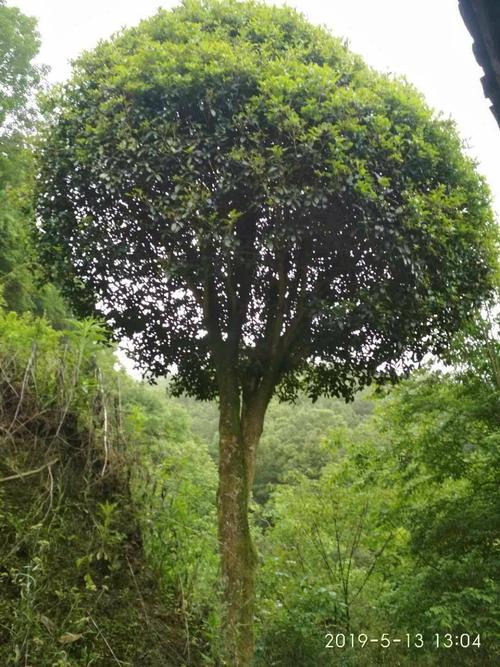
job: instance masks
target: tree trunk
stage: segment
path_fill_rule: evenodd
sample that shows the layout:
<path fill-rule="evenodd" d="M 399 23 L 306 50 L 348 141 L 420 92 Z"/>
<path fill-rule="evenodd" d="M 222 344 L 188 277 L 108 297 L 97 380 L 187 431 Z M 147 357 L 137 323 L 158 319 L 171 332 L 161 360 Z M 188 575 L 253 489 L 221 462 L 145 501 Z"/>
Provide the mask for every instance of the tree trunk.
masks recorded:
<path fill-rule="evenodd" d="M 253 488 L 255 466 L 257 450 L 263 428 L 264 417 L 268 403 L 260 398 L 253 400 L 249 399 L 243 402 L 241 414 L 241 429 L 244 446 L 244 452 L 247 480 L 247 486 L 250 498 Z"/>
<path fill-rule="evenodd" d="M 256 554 L 252 542 L 248 520 L 248 506 L 250 494 L 249 480 L 253 479 L 253 471 L 248 470 L 249 458 L 246 454 L 239 412 L 239 396 L 235 394 L 220 399 L 219 443 L 220 452 L 219 463 L 218 518 L 218 528 L 225 602 L 224 633 L 224 642 L 225 658 L 229 667 L 249 667 L 252 662 L 254 646 L 253 615 L 254 609 Z"/>

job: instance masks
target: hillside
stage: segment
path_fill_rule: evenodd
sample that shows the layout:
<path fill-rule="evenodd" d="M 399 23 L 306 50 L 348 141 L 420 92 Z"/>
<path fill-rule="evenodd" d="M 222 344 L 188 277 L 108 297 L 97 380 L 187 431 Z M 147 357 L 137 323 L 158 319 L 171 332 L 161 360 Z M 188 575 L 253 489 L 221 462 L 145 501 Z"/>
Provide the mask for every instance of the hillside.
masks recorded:
<path fill-rule="evenodd" d="M 124 447 L 115 392 L 104 383 L 118 380 L 119 376 L 108 368 L 110 353 L 104 348 L 99 326 L 73 324 L 73 329 L 63 334 L 55 332 L 45 321 L 11 314 L 0 314 L 0 508 L 0 575 L 2 594 L 0 601 L 0 664 L 40 667 L 59 665 L 123 665 L 179 667 L 186 659 L 185 621 L 176 605 L 166 605 L 157 574 L 146 564 L 136 507 L 132 504 L 129 485 L 131 457 Z"/>

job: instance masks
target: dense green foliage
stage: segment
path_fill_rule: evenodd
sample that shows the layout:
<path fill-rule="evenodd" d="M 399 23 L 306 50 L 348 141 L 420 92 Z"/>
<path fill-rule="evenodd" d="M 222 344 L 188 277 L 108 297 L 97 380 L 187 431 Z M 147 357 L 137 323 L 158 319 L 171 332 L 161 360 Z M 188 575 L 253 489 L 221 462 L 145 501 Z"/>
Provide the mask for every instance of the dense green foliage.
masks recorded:
<path fill-rule="evenodd" d="M 14 171 L 0 173 L 0 298 L 6 307 L 19 313 L 30 312 L 45 316 L 59 328 L 63 327 L 65 318 L 69 316 L 69 309 L 55 286 L 43 280 L 43 273 L 34 242 L 34 214 L 32 200 L 33 176 L 33 163 L 31 154 L 26 145 L 10 141 L 2 146 L 9 160 L 9 165 Z"/>
<path fill-rule="evenodd" d="M 148 373 L 161 376 L 175 363 L 174 385 L 202 399 L 217 394 L 217 375 L 235 369 L 237 386 L 252 392 L 254 387 L 292 397 L 302 385 L 314 398 L 323 393 L 351 395 L 355 387 L 422 357 L 427 350 L 443 351 L 453 333 L 491 288 L 497 231 L 492 219 L 487 188 L 463 153 L 452 123 L 436 118 L 411 86 L 373 72 L 323 29 L 312 26 L 291 9 L 231 1 L 186 1 L 172 11 L 163 11 L 84 55 L 76 62 L 72 80 L 55 91 L 48 103 L 49 117 L 40 158 L 39 204 L 46 261 L 84 311 L 98 304 L 115 330 L 134 339 L 134 353 Z"/>
<path fill-rule="evenodd" d="M 144 614 L 149 613 L 156 629 L 161 606 L 154 579 L 141 569 L 141 553 L 134 514 L 125 490 L 116 421 L 111 411 L 111 389 L 102 375 L 111 360 L 102 347 L 102 328 L 92 323 L 73 324 L 72 329 L 57 333 L 43 320 L 11 313 L 0 313 L 0 392 L 1 504 L 0 575 L 3 589 L 0 604 L 0 660 L 3 665 L 33 664 L 38 666 L 108 664 L 112 661 L 107 641 L 122 658 L 142 657 L 147 664 L 169 664 L 153 657 L 161 645 L 152 632 L 143 634 Z M 147 600 L 148 613 L 140 606 L 141 594 Z M 137 636 L 131 643 L 129 632 L 135 628 Z M 140 581 L 141 593 L 134 586 L 135 576 Z"/>
<path fill-rule="evenodd" d="M 431 373 L 418 375 L 378 403 L 374 416 L 356 428 L 344 431 L 330 440 L 332 462 L 323 467 L 319 481 L 300 475 L 276 492 L 265 512 L 270 527 L 260 542 L 264 561 L 260 596 L 262 665 L 293 665 L 293 656 L 301 656 L 301 665 L 349 664 L 495 665 L 499 656 L 499 594 L 500 560 L 499 547 L 499 390 L 476 379 Z M 427 648 L 402 652 L 400 647 L 342 650 L 337 663 L 320 640 L 326 632 L 365 633 L 376 638 L 388 631 L 393 637 L 422 632 Z M 481 633 L 482 646 L 473 650 L 454 647 L 437 651 L 431 646 L 435 633 L 459 635 Z"/>
<path fill-rule="evenodd" d="M 71 328 L 58 332 L 42 319 L 0 312 L 0 582 L 0 661 L 2 665 L 34 664 L 38 667 L 116 664 L 112 653 L 126 664 L 177 667 L 190 657 L 197 662 L 218 622 L 206 612 L 207 589 L 213 594 L 216 569 L 214 467 L 202 445 L 195 446 L 189 431 L 187 414 L 174 405 L 170 406 L 153 389 L 133 382 L 124 374 L 113 371 L 114 357 L 104 344 L 104 329 L 92 321 L 71 324 Z M 194 456 L 201 466 L 193 465 Z"/>
<path fill-rule="evenodd" d="M 0 4 L 0 298 L 9 309 L 21 312 L 45 313 L 51 321 L 61 327 L 68 312 L 56 288 L 49 284 L 41 284 L 41 271 L 33 241 L 34 219 L 32 190 L 34 181 L 33 160 L 27 137 L 33 126 L 33 111 L 31 103 L 42 72 L 32 62 L 40 47 L 34 19 L 24 16 L 17 8 L 6 7 L 3 0 Z"/>
<path fill-rule="evenodd" d="M 0 0 L 0 126 L 1 130 L 0 135 L 3 139 L 6 134 L 17 134 L 23 122 L 29 118 L 30 108 L 29 102 L 34 88 L 40 81 L 40 70 L 32 62 L 38 51 L 40 45 L 39 38 L 36 28 L 36 19 L 26 16 L 17 7 L 7 7 L 4 0 Z M 2 167 L 9 162 L 1 155 Z"/>
<path fill-rule="evenodd" d="M 488 332 L 483 322 L 475 339 L 476 358 L 469 357 L 469 367 L 463 376 L 447 378 L 436 375 L 418 378 L 403 386 L 389 405 L 386 414 L 393 451 L 399 458 L 398 484 L 405 502 L 401 503 L 400 516 L 409 529 L 411 561 L 400 570 L 401 583 L 395 588 L 393 599 L 399 618 L 408 625 L 417 623 L 427 633 L 447 628 L 458 635 L 474 625 L 488 638 L 490 651 L 483 660 L 494 663 L 499 647 L 500 608 L 499 603 L 500 558 L 498 538 L 500 531 L 500 386 L 497 370 L 500 359 L 498 324 Z M 477 372 L 477 361 L 485 373 L 482 378 Z"/>
<path fill-rule="evenodd" d="M 208 448 L 191 432 L 191 419 L 188 413 L 173 402 L 167 402 L 165 389 L 152 388 L 139 384 L 130 384 L 125 395 L 126 420 L 129 436 L 139 449 L 137 464 L 131 471 L 131 487 L 138 513 L 147 559 L 159 576 L 165 598 L 172 607 L 179 607 L 183 615 L 183 626 L 188 634 L 188 647 L 195 648 L 200 642 L 200 636 L 189 637 L 189 624 L 205 624 L 205 631 L 210 634 L 215 645 L 218 621 L 217 594 L 217 568 L 216 507 L 215 502 L 217 483 L 216 467 L 208 452 Z"/>
<path fill-rule="evenodd" d="M 458 374 L 422 373 L 381 397 L 365 396 L 348 406 L 331 400 L 314 407 L 302 399 L 294 416 L 287 405 L 272 404 L 262 442 L 261 487 L 253 513 L 262 572 L 257 603 L 257 665 L 352 665 L 492 665 L 498 661 L 499 499 L 499 389 L 493 371 L 499 359 L 498 340 L 484 337 L 484 324 L 465 336 L 459 350 L 463 370 Z M 215 524 L 216 467 L 207 453 L 214 424 L 200 439 L 201 425 L 213 408 L 168 397 L 164 387 L 147 387 L 113 370 L 113 358 L 103 346 L 101 328 L 89 322 L 58 333 L 42 320 L 10 314 L 0 316 L 2 460 L 0 478 L 44 468 L 31 476 L 0 482 L 1 510 L 0 566 L 2 581 L 0 620 L 2 665 L 19 664 L 27 657 L 37 666 L 115 664 L 103 636 L 119 658 L 135 665 L 218 664 L 219 618 Z M 349 632 L 380 636 L 389 629 L 393 637 L 422 631 L 428 648 L 409 651 L 400 647 L 326 650 L 325 632 Z M 435 633 L 481 633 L 481 648 L 434 650 L 430 645 Z"/>

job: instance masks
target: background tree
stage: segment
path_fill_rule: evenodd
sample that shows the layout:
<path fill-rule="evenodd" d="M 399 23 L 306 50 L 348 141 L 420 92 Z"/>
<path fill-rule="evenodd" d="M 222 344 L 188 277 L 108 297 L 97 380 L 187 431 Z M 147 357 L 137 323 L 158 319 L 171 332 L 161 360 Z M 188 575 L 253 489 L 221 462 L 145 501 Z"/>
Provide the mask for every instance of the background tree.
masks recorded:
<path fill-rule="evenodd" d="M 41 71 L 32 61 L 38 52 L 40 44 L 39 38 L 36 28 L 36 19 L 25 15 L 16 7 L 7 7 L 4 0 L 0 0 L 0 79 L 1 83 L 0 92 L 0 126 L 2 130 L 2 136 L 5 136 L 7 127 L 18 132 L 21 124 L 25 121 L 29 122 L 30 114 L 29 100 L 35 87 L 39 84 Z M 2 155 L 2 171 L 8 162 Z"/>
<path fill-rule="evenodd" d="M 422 632 L 426 645 L 400 653 L 400 647 L 356 646 L 352 651 L 347 642 L 339 662 L 351 665 L 382 664 L 421 665 L 495 665 L 499 656 L 499 564 L 498 551 L 500 487 L 499 478 L 500 394 L 494 371 L 498 364 L 500 348 L 494 325 L 478 318 L 457 341 L 455 352 L 462 363 L 462 370 L 417 372 L 390 391 L 372 393 L 373 413 L 363 421 L 325 435 L 325 445 L 330 457 L 317 479 L 296 473 L 271 489 L 271 498 L 261 512 L 259 547 L 263 557 L 257 607 L 257 665 L 332 665 L 337 661 L 318 639 L 328 632 L 380 637 L 389 626 L 395 636 Z M 266 418 L 266 432 L 276 417 L 270 409 Z M 435 650 L 435 633 L 442 635 L 441 649 Z M 302 417 L 314 427 L 314 413 Z"/>
<path fill-rule="evenodd" d="M 132 339 L 135 356 L 150 376 L 163 376 L 174 366 L 173 388 L 201 399 L 219 398 L 219 537 L 227 605 L 226 647 L 231 665 L 248 665 L 251 660 L 255 557 L 246 514 L 266 408 L 272 395 L 291 401 L 302 388 L 313 400 L 322 394 L 350 397 L 363 385 L 395 376 L 429 351 L 440 353 L 471 311 L 489 293 L 495 254 L 495 231 L 487 188 L 465 156 L 451 122 L 435 118 L 416 91 L 406 84 L 375 74 L 323 29 L 315 28 L 294 11 L 252 3 L 188 1 L 114 37 L 78 59 L 71 81 L 55 91 L 47 107 L 49 119 L 41 152 L 38 203 L 46 261 L 80 310 L 103 312 L 117 335 Z"/>
<path fill-rule="evenodd" d="M 17 8 L 6 7 L 4 1 L 0 0 L 0 240 L 0 278 L 4 300 L 9 308 L 24 311 L 29 301 L 24 287 L 28 281 L 21 259 L 27 247 L 26 229 L 23 222 L 30 197 L 23 197 L 30 168 L 29 152 L 26 148 L 23 131 L 27 129 L 29 116 L 28 99 L 40 81 L 39 72 L 32 62 L 39 49 L 39 40 L 36 31 L 36 20 L 23 15 Z"/>
<path fill-rule="evenodd" d="M 264 557 L 259 586 L 258 606 L 259 638 L 256 662 L 260 665 L 286 665 L 299 664 L 305 667 L 325 666 L 335 664 L 380 664 L 366 646 L 360 656 L 358 647 L 351 651 L 348 644 L 342 650 L 342 655 L 335 658 L 322 640 L 327 632 L 353 634 L 373 632 L 373 636 L 380 636 L 388 626 L 381 610 L 380 600 L 393 583 L 387 575 L 394 567 L 400 529 L 390 521 L 391 511 L 398 500 L 389 479 L 386 453 L 362 433 L 362 429 L 350 428 L 331 435 L 330 444 L 337 458 L 324 466 L 318 480 L 299 473 L 290 478 L 286 484 L 275 487 L 266 511 L 270 520 L 270 527 L 259 540 Z M 344 447 L 341 454 L 338 450 L 339 439 Z"/>
<path fill-rule="evenodd" d="M 35 19 L 24 15 L 16 8 L 7 6 L 0 0 L 0 288 L 1 300 L 7 308 L 19 312 L 31 311 L 38 314 L 46 313 L 54 323 L 61 324 L 67 310 L 54 285 L 41 285 L 42 272 L 38 266 L 32 231 L 33 213 L 33 186 L 34 174 L 32 154 L 28 137 L 33 130 L 34 112 L 34 96 L 44 71 L 33 62 L 40 46 Z"/>
<path fill-rule="evenodd" d="M 389 397 L 381 413 L 385 427 L 382 432 L 394 465 L 393 486 L 401 500 L 397 520 L 407 531 L 409 538 L 406 556 L 392 574 L 395 584 L 389 604 L 393 621 L 409 628 L 418 626 L 428 637 L 437 632 L 460 637 L 463 633 L 481 632 L 481 645 L 472 654 L 456 646 L 440 659 L 439 664 L 497 664 L 499 656 L 499 570 L 498 537 L 500 533 L 500 460 L 500 386 L 497 373 L 500 359 L 500 343 L 496 331 L 499 323 L 477 318 L 459 339 L 455 352 L 462 365 L 461 372 L 417 374 Z"/>

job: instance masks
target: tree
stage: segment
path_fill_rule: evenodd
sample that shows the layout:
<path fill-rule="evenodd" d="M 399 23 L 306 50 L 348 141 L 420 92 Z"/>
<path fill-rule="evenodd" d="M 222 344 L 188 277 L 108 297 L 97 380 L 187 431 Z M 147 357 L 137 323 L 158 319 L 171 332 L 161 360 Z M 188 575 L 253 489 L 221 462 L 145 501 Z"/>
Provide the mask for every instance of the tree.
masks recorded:
<path fill-rule="evenodd" d="M 0 127 L 5 135 L 5 124 L 10 125 L 18 130 L 20 122 L 29 117 L 29 107 L 27 103 L 33 90 L 39 84 L 41 71 L 32 61 L 38 52 L 40 44 L 39 38 L 36 28 L 36 19 L 23 14 L 16 7 L 7 7 L 4 0 L 0 0 Z"/>
<path fill-rule="evenodd" d="M 0 241 L 0 283 L 6 305 L 22 311 L 28 300 L 24 286 L 28 281 L 22 259 L 28 245 L 26 227 L 23 223 L 30 198 L 23 198 L 31 169 L 29 153 L 26 149 L 23 135 L 29 116 L 27 109 L 29 96 L 39 81 L 39 72 L 32 62 L 38 51 L 39 42 L 35 27 L 35 20 L 23 15 L 17 8 L 6 7 L 4 1 L 0 0 Z"/>
<path fill-rule="evenodd" d="M 333 439 L 343 441 L 343 452 L 338 461 L 325 465 L 318 480 L 298 473 L 285 484 L 275 488 L 268 510 L 272 523 L 261 544 L 265 555 L 259 587 L 260 653 L 263 658 L 261 664 L 315 666 L 339 664 L 378 664 L 366 647 L 361 660 L 357 663 L 347 644 L 342 651 L 342 660 L 334 659 L 321 640 L 327 632 L 353 634 L 376 632 L 385 624 L 377 623 L 378 605 L 383 594 L 390 585 L 385 575 L 393 563 L 394 546 L 398 541 L 398 529 L 388 520 L 391 508 L 397 501 L 392 487 L 384 482 L 383 451 L 366 442 L 355 429 L 340 429 Z"/>
<path fill-rule="evenodd" d="M 219 537 L 227 608 L 226 647 L 231 665 L 249 665 L 253 651 L 252 616 L 256 560 L 247 515 L 258 442 L 271 395 L 292 401 L 301 388 L 313 399 L 322 394 L 351 398 L 355 391 L 374 380 L 393 378 L 427 353 L 445 350 L 454 331 L 489 292 L 493 274 L 496 237 L 488 189 L 464 154 L 451 122 L 436 118 L 411 86 L 374 73 L 327 31 L 312 26 L 294 10 L 249 3 L 187 0 L 173 11 L 163 11 L 83 55 L 76 63 L 72 79 L 53 94 L 47 104 L 48 121 L 39 155 L 38 204 L 46 262 L 82 313 L 98 309 L 117 334 L 131 339 L 136 357 L 152 378 L 173 370 L 174 390 L 202 399 L 219 398 Z"/>
<path fill-rule="evenodd" d="M 408 534 L 407 555 L 391 573 L 395 586 L 389 602 L 392 612 L 388 622 L 399 623 L 402 630 L 418 627 L 428 638 L 437 632 L 459 636 L 472 632 L 471 628 L 480 628 L 481 643 L 472 653 L 455 646 L 438 659 L 440 665 L 497 664 L 499 656 L 499 579 L 498 536 L 500 528 L 500 385 L 497 374 L 500 360 L 500 344 L 494 322 L 477 317 L 458 338 L 454 353 L 461 366 L 452 373 L 420 373 L 401 385 L 382 406 L 381 415 L 386 433 L 381 435 L 390 446 L 388 453 L 395 462 L 392 485 L 401 500 L 397 519 Z"/>
<path fill-rule="evenodd" d="M 39 314 L 46 313 L 53 323 L 60 326 L 67 313 L 66 307 L 54 286 L 37 284 L 42 276 L 37 260 L 32 234 L 34 174 L 32 152 L 27 135 L 33 131 L 34 111 L 32 101 L 44 69 L 32 63 L 40 46 L 35 19 L 25 16 L 16 8 L 8 7 L 0 0 L 0 303 L 8 309 L 20 312 L 31 311 Z"/>

